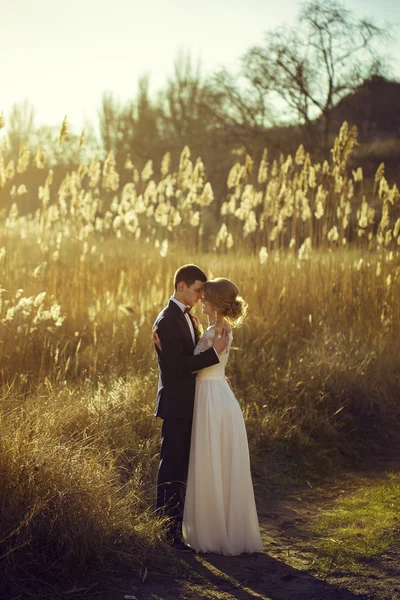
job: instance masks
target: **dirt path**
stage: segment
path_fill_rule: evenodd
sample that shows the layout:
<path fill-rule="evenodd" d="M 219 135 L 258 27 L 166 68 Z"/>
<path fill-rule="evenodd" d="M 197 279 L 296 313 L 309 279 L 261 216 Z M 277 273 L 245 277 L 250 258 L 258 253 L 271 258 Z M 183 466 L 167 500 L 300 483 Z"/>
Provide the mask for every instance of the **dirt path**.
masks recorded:
<path fill-rule="evenodd" d="M 144 582 L 136 580 L 115 580 L 101 592 L 97 586 L 78 595 L 73 594 L 68 597 L 104 600 L 243 600 L 400 600 L 400 547 L 370 562 L 361 575 L 335 571 L 333 566 L 328 576 L 321 575 L 315 569 L 314 564 L 316 539 L 309 533 L 308 526 L 321 510 L 328 508 L 335 499 L 389 471 L 399 471 L 398 461 L 396 465 L 389 463 L 369 472 L 342 474 L 335 480 L 331 479 L 314 487 L 295 492 L 285 498 L 266 499 L 258 498 L 259 519 L 264 543 L 264 552 L 240 557 L 226 557 L 210 554 L 203 555 L 181 554 L 189 574 L 185 579 L 178 579 L 173 575 L 147 572 Z"/>
<path fill-rule="evenodd" d="M 295 493 L 285 499 L 271 499 L 258 503 L 260 522 L 264 544 L 264 552 L 254 555 L 246 555 L 239 557 L 226 557 L 215 555 L 182 555 L 192 574 L 187 579 L 178 581 L 172 577 L 148 572 L 146 582 L 127 584 L 121 581 L 103 600 L 124 600 L 124 596 L 134 596 L 139 600 L 199 600 L 204 598 L 212 600 L 306 600 L 400 600 L 400 547 L 370 562 L 362 576 L 332 570 L 327 577 L 320 575 L 314 570 L 315 542 L 306 527 L 320 511 L 330 506 L 334 500 L 376 477 L 399 467 L 389 462 L 362 475 L 351 473 Z"/>

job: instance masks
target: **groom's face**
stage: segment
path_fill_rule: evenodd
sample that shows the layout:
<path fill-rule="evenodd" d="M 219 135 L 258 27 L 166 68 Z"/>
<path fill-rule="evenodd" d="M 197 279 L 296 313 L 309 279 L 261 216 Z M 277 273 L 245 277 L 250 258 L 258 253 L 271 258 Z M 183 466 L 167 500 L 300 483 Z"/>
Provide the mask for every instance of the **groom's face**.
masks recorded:
<path fill-rule="evenodd" d="M 191 286 L 187 286 L 183 281 L 182 284 L 182 301 L 185 305 L 190 306 L 194 306 L 197 302 L 203 298 L 203 294 L 204 282 L 200 281 L 201 280 L 196 280 Z"/>

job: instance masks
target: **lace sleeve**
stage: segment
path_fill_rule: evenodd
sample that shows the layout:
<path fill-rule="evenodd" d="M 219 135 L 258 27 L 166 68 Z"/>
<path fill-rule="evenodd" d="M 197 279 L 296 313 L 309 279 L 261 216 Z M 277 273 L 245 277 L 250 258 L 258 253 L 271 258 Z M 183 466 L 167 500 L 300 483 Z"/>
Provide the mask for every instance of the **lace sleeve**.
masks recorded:
<path fill-rule="evenodd" d="M 215 330 L 214 326 L 212 326 L 205 331 L 202 337 L 197 344 L 194 350 L 195 355 L 205 351 L 209 349 L 213 344 L 214 339 L 215 335 Z M 232 333 L 230 333 L 228 343 L 226 347 L 220 354 L 221 355 L 228 354 L 232 341 Z"/>
<path fill-rule="evenodd" d="M 195 355 L 205 351 L 212 347 L 215 334 L 215 331 L 212 329 L 207 329 L 197 344 L 194 350 Z"/>

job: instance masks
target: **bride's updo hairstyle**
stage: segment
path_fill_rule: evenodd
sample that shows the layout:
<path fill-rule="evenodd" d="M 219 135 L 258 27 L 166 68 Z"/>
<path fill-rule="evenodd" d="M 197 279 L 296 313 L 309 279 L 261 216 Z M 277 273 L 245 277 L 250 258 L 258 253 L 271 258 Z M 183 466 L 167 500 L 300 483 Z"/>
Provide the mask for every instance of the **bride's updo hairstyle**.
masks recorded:
<path fill-rule="evenodd" d="M 217 312 L 222 314 L 232 327 L 240 327 L 243 323 L 247 313 L 248 304 L 239 294 L 239 290 L 235 284 L 229 280 L 224 278 L 216 278 L 206 282 L 203 290 L 205 298 Z"/>

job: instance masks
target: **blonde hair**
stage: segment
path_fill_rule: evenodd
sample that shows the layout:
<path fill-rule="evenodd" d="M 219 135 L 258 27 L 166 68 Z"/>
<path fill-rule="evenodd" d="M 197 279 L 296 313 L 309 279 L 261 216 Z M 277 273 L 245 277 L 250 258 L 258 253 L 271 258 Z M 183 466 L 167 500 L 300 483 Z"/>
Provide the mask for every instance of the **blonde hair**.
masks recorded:
<path fill-rule="evenodd" d="M 232 327 L 240 327 L 243 323 L 247 313 L 248 303 L 239 295 L 239 291 L 236 285 L 231 281 L 227 279 L 219 277 L 205 283 L 204 288 L 204 295 L 206 299 L 218 313 L 222 314 Z"/>

